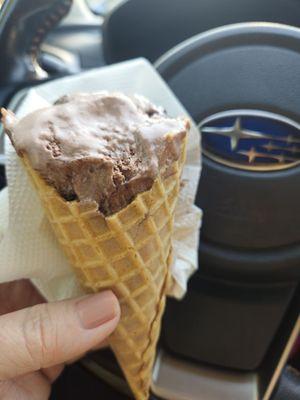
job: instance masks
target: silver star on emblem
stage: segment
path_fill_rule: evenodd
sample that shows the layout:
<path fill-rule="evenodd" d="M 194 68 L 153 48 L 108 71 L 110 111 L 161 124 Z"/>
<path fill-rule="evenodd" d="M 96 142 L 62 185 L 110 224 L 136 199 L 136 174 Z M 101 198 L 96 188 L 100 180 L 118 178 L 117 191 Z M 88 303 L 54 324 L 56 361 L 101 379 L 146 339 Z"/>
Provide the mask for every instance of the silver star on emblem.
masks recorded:
<path fill-rule="evenodd" d="M 231 127 L 218 128 L 214 127 L 203 127 L 202 130 L 203 133 L 209 133 L 216 134 L 229 137 L 231 146 L 231 150 L 235 150 L 237 147 L 240 139 L 244 138 L 248 138 L 248 135 L 243 132 L 241 125 L 241 118 L 237 117 L 233 126 Z"/>
<path fill-rule="evenodd" d="M 240 139 L 251 139 L 255 138 L 266 139 L 270 139 L 274 141 L 283 141 L 289 144 L 295 144 L 300 143 L 300 139 L 296 138 L 291 135 L 284 137 L 274 137 L 273 135 L 247 129 L 243 129 L 241 122 L 241 117 L 237 117 L 235 121 L 233 126 L 229 127 L 217 127 L 207 126 L 201 128 L 201 132 L 205 134 L 212 134 L 224 136 L 230 138 L 231 151 L 235 150 L 238 146 Z M 272 149 L 272 145 L 269 145 L 270 149 Z M 270 150 L 267 147 L 268 152 Z"/>

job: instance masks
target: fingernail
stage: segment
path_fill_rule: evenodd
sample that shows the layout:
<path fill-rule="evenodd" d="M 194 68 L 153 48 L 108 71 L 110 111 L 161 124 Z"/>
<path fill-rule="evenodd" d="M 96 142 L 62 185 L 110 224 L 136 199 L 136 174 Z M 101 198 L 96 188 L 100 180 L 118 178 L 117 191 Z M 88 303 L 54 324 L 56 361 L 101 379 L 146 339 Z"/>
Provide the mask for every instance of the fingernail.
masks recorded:
<path fill-rule="evenodd" d="M 81 323 L 84 329 L 93 329 L 98 327 L 113 319 L 118 315 L 119 309 L 118 303 L 116 298 L 110 290 L 103 292 L 85 297 L 77 302 L 76 307 L 77 312 Z"/>

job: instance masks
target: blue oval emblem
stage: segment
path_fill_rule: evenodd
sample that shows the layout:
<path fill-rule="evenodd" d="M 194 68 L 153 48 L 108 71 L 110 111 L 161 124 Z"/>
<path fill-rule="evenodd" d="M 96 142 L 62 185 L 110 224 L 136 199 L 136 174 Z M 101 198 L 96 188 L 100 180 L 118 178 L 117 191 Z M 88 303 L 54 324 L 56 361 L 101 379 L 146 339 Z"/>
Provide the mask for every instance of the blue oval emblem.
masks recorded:
<path fill-rule="evenodd" d="M 200 123 L 199 127 L 202 133 L 202 143 L 203 153 L 210 158 L 229 166 L 241 169 L 267 171 L 289 168 L 300 163 L 300 125 L 289 119 L 279 115 L 263 111 L 247 110 L 233 110 L 231 111 L 226 111 L 210 116 Z"/>

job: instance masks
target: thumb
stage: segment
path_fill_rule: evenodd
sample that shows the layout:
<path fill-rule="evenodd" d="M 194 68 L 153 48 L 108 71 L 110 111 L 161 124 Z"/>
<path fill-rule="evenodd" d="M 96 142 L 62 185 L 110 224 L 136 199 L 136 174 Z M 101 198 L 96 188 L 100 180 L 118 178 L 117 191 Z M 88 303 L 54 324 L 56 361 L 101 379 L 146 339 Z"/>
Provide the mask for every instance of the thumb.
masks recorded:
<path fill-rule="evenodd" d="M 120 310 L 118 302 L 114 294 L 110 290 L 78 299 L 74 299 L 51 303 L 42 304 L 0 316 L 0 381 L 12 378 L 19 375 L 56 365 L 81 355 L 104 340 L 115 328 L 119 320 Z"/>

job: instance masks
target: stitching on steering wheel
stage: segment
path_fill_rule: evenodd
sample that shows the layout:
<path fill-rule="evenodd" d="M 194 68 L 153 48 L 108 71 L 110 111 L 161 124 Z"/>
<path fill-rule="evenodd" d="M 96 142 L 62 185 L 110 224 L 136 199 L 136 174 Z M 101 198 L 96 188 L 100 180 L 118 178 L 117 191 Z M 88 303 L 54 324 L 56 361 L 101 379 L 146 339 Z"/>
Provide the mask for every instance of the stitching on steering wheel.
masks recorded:
<path fill-rule="evenodd" d="M 30 47 L 30 51 L 29 53 L 33 60 L 36 60 L 38 51 L 43 40 L 47 34 L 56 24 L 59 21 L 66 15 L 70 8 L 72 4 L 72 0 L 64 0 L 63 3 L 59 2 L 56 6 L 42 21 L 41 26 L 37 30 L 35 36 L 33 36 L 32 42 Z"/>

